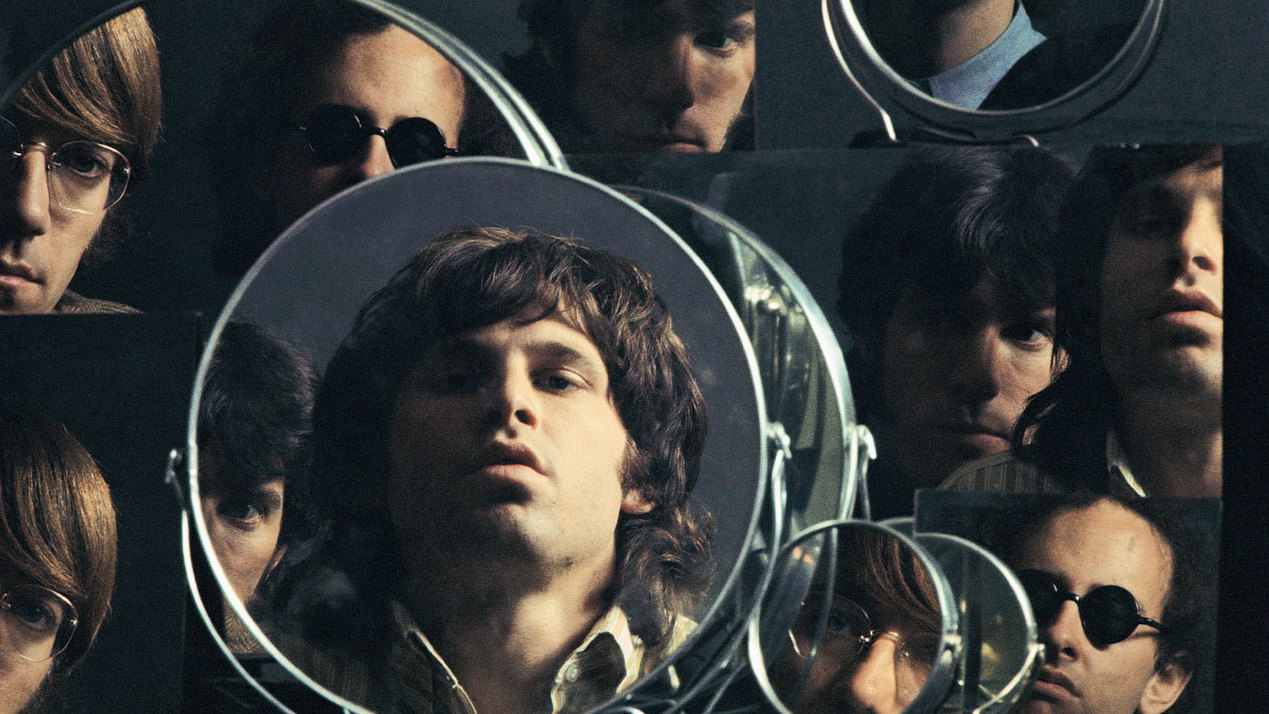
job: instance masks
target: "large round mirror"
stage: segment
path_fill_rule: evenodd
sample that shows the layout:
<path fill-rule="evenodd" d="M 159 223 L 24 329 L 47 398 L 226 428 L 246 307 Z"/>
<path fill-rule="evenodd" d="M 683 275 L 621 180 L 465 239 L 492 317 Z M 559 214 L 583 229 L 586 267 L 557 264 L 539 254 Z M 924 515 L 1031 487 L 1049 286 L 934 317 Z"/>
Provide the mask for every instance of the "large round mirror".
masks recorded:
<path fill-rule="evenodd" d="M 737 591 L 742 565 L 756 533 L 759 496 L 766 482 L 765 410 L 752 351 L 736 313 L 702 263 L 660 221 L 611 190 L 579 177 L 506 160 L 461 158 L 398 171 L 358 185 L 301 218 L 265 255 L 231 297 L 202 362 L 195 414 L 217 394 L 215 377 L 235 367 L 224 362 L 235 342 L 264 338 L 323 374 L 316 401 L 310 467 L 283 478 L 282 528 L 291 491 L 313 496 L 311 539 L 287 544 L 243 603 L 235 597 L 229 605 L 264 650 L 296 666 L 294 673 L 348 706 L 387 711 L 419 697 L 421 671 L 452 678 L 473 701 L 485 700 L 510 671 L 524 671 L 542 642 L 557 639 L 545 690 L 524 690 L 590 709 L 620 694 L 634 696 L 643 677 L 672 689 L 692 685 L 693 671 L 675 667 L 675 657 L 691 648 L 696 627 L 734 618 L 750 599 Z M 702 425 L 690 418 L 687 379 L 663 367 L 643 375 L 641 364 L 670 343 L 665 336 L 595 369 L 597 344 L 621 344 L 649 318 L 634 301 L 601 299 L 603 285 L 567 297 L 585 310 L 626 310 L 622 325 L 547 318 L 540 300 L 488 326 L 481 285 L 512 279 L 503 267 L 488 276 L 469 265 L 470 284 L 439 278 L 433 287 L 450 300 L 442 318 L 475 325 L 423 349 L 427 328 L 410 316 L 392 334 L 419 348 L 373 346 L 364 339 L 396 311 L 387 289 L 365 304 L 412 255 L 461 258 L 489 232 L 486 243 L 512 232 L 564 236 L 631 258 L 646 270 L 684 345 L 708 413 L 708 437 L 697 457 Z M 611 387 L 590 416 L 554 433 L 560 447 L 510 445 L 463 447 L 486 427 L 440 407 L 463 393 L 500 394 L 510 420 L 538 424 L 541 406 L 519 392 L 571 404 L 605 381 Z M 216 448 L 191 423 L 190 446 L 199 468 L 190 487 L 200 538 L 209 552 L 216 552 L 214 517 L 207 519 L 205 477 L 222 463 Z M 518 642 L 529 649 L 513 653 L 484 646 L 493 635 L 466 630 L 466 626 L 530 626 L 550 600 L 555 632 Z M 439 452 L 459 451 L 494 482 L 477 501 L 465 488 L 425 476 L 441 472 Z M 580 280 L 609 264 L 588 258 L 536 286 L 549 294 L 555 283 Z M 519 481 L 519 472 L 538 469 L 562 476 L 549 480 L 551 499 Z M 527 622 L 505 618 L 514 591 L 534 602 Z M 694 425 L 648 452 L 644 432 L 661 434 L 683 420 Z M 660 464 L 683 473 L 677 489 L 651 486 Z M 224 556 L 213 567 L 225 592 L 236 591 L 233 566 Z M 491 524 L 475 504 L 491 500 L 510 507 Z M 566 488 L 566 463 L 589 477 Z M 568 424 L 563 408 L 540 417 Z M 560 622 L 572 623 L 567 643 L 560 641 Z M 548 584 L 573 583 L 568 598 Z M 628 389 L 639 378 L 654 379 L 644 390 Z M 235 427 L 260 432 L 248 419 Z"/>
<path fill-rule="evenodd" d="M 915 0 L 823 0 L 824 17 L 830 40 L 848 78 L 883 115 L 891 141 L 897 138 L 889 116 L 895 105 L 927 122 L 926 134 L 968 141 L 1051 130 L 1067 125 L 1105 107 L 1125 91 L 1146 64 L 1162 26 L 1165 0 L 1136 0 L 1132 2 L 983 0 L 942 2 Z"/>
<path fill-rule="evenodd" d="M 784 260 L 751 231 L 723 214 L 673 195 L 645 188 L 622 187 L 618 188 L 666 223 L 699 255 L 723 287 L 744 324 L 758 360 L 769 417 L 787 439 L 787 459 L 783 464 L 783 492 L 792 531 L 812 523 L 848 518 L 855 499 L 856 469 L 860 462 L 854 407 L 842 351 L 824 314 L 805 285 Z"/>
<path fill-rule="evenodd" d="M 958 613 L 953 593 L 938 564 L 911 539 L 887 527 L 861 520 L 820 525 L 802 534 L 782 551 L 782 577 L 762 608 L 761 646 L 751 640 L 750 662 L 759 685 L 779 711 L 807 714 L 849 711 L 902 712 L 933 712 L 944 701 L 952 684 L 958 648 Z"/>

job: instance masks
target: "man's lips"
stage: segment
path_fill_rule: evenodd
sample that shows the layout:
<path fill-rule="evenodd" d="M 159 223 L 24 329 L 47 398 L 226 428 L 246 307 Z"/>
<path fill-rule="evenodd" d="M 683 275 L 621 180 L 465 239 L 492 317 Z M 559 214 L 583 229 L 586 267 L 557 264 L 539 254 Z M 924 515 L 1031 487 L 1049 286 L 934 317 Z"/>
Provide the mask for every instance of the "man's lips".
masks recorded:
<path fill-rule="evenodd" d="M 1058 670 L 1049 667 L 1045 667 L 1040 670 L 1033 687 L 1032 696 L 1042 696 L 1049 699 L 1060 699 L 1077 698 L 1081 696 L 1078 688 L 1071 679 Z"/>
<path fill-rule="evenodd" d="M 498 467 L 517 466 L 527 467 L 538 473 L 545 474 L 545 468 L 537 455 L 530 447 L 518 443 L 492 442 L 478 451 L 470 469 L 472 473 L 484 471 L 498 470 Z"/>
<path fill-rule="evenodd" d="M 1197 312 L 1207 313 L 1217 318 L 1223 319 L 1223 311 L 1221 306 L 1205 294 L 1195 291 L 1188 292 L 1169 292 L 1158 308 L 1149 316 L 1153 319 L 1176 313 Z"/>
<path fill-rule="evenodd" d="M 17 278 L 29 282 L 37 283 L 41 282 L 36 275 L 32 268 L 24 263 L 0 260 L 0 278 L 7 277 Z"/>

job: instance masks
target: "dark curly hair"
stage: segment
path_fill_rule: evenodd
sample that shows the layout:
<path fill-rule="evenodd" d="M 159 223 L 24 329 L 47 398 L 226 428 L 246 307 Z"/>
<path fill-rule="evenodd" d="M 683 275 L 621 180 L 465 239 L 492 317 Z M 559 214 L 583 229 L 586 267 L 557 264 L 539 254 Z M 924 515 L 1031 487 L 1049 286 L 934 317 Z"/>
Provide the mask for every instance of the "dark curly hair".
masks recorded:
<path fill-rule="evenodd" d="M 332 544 L 348 557 L 334 557 L 362 587 L 376 588 L 374 569 L 389 567 L 398 556 L 384 525 L 389 478 L 389 421 L 403 380 L 437 341 L 487 326 L 537 308 L 541 319 L 558 313 L 578 326 L 595 343 L 608 371 L 612 398 L 637 454 L 627 460 L 624 487 L 636 489 L 656 507 L 644 515 L 621 514 L 616 537 L 619 565 L 613 594 L 631 619 L 632 628 L 653 652 L 667 643 L 675 615 L 688 612 L 710 581 L 710 519 L 692 507 L 687 498 L 697 478 L 706 430 L 704 402 L 682 343 L 672 330 L 670 317 L 645 271 L 630 260 L 549 235 L 492 228 L 458 228 L 432 240 L 362 307 L 355 325 L 330 362 L 314 409 L 314 470 L 318 497 L 332 520 Z M 383 551 L 383 561 L 366 556 Z"/>
<path fill-rule="evenodd" d="M 1135 187 L 1199 162 L 1221 162 L 1220 145 L 1172 145 L 1140 147 L 1095 147 L 1070 192 L 1059 217 L 1058 229 L 1056 315 L 1056 342 L 1070 358 L 1064 371 L 1047 387 L 1033 397 L 1020 416 L 1012 438 L 1020 456 L 1073 488 L 1101 492 L 1107 491 L 1106 438 L 1119 413 L 1116 392 L 1102 357 L 1099 329 L 1102 265 L 1111 230 L 1122 201 Z M 1022 449 L 1031 429 L 1035 429 L 1031 444 Z"/>

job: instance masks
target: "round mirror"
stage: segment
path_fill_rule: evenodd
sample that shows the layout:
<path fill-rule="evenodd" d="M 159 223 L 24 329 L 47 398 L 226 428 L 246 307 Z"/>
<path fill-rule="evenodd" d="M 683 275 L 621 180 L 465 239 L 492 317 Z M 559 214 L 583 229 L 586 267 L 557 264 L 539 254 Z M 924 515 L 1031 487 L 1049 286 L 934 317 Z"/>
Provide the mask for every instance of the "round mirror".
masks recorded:
<path fill-rule="evenodd" d="M 913 135 L 971 142 L 1046 131 L 1066 126 L 1108 105 L 1127 89 L 1146 64 L 1161 29 L 1165 0 L 1135 0 L 1125 3 L 1090 0 L 1029 1 L 1005 0 L 930 2 L 914 0 L 822 0 L 829 39 L 847 76 L 881 114 L 891 141 L 899 138 L 889 115 L 895 105 L 929 123 Z"/>
<path fill-rule="evenodd" d="M 814 523 L 847 518 L 855 501 L 856 471 L 859 447 L 853 403 L 843 355 L 826 317 L 804 284 L 783 259 L 753 233 L 729 217 L 677 196 L 645 188 L 617 187 L 672 228 L 704 262 L 719 281 L 743 321 L 758 360 L 769 418 L 787 440 L 788 458 L 783 464 L 784 496 L 792 532 Z"/>
<path fill-rule="evenodd" d="M 573 621 L 576 638 L 552 660 L 548 692 L 586 710 L 625 692 L 641 677 L 675 688 L 692 684 L 693 671 L 673 665 L 693 641 L 693 630 L 735 617 L 739 573 L 757 529 L 758 500 L 766 481 L 765 411 L 755 361 L 739 319 L 708 271 L 665 225 L 625 198 L 590 180 L 509 160 L 459 158 L 398 171 L 358 185 L 305 216 L 273 245 L 236 291 L 218 322 L 201 367 L 195 414 L 202 410 L 225 347 L 256 329 L 316 366 L 324 379 L 316 400 L 311 468 L 286 477 L 285 489 L 310 490 L 318 505 L 311 542 L 291 543 L 255 591 L 253 604 L 229 603 L 264 650 L 295 665 L 295 676 L 334 695 L 340 705 L 389 710 L 419 693 L 421 670 L 454 678 L 475 701 L 489 693 L 490 674 L 525 669 L 528 657 L 474 663 L 452 615 L 467 612 L 462 623 L 504 624 L 504 601 L 481 599 L 482 588 L 441 589 L 442 570 L 466 582 L 495 575 L 499 598 L 521 589 L 532 600 L 557 578 L 529 574 L 554 547 L 591 555 L 543 560 L 576 574 L 598 547 L 608 563 L 599 590 L 590 576 L 587 596 L 553 612 Z M 686 416 L 649 417 L 641 411 L 680 397 L 687 383 L 659 368 L 650 374 L 661 386 L 626 393 L 638 363 L 593 366 L 597 342 L 619 338 L 573 329 L 565 320 L 543 318 L 543 310 L 514 313 L 493 325 L 464 331 L 420 352 L 356 347 L 385 311 L 357 312 L 409 260 L 434 237 L 463 232 L 456 255 L 480 233 L 541 233 L 583 239 L 586 245 L 629 257 L 646 269 L 684 345 L 708 413 L 708 435 L 698 459 L 690 454 L 701 427 L 665 442 L 669 456 L 648 456 L 652 465 L 671 461 L 692 474 L 677 492 L 652 490 L 634 470 L 630 488 L 615 470 L 626 462 L 627 440 L 609 438 L 627 429 L 643 464 L 642 429 L 657 433 Z M 588 473 L 613 460 L 610 489 L 558 480 L 557 498 L 540 500 L 503 471 L 528 468 L 567 473 L 533 449 L 505 446 L 478 469 L 511 480 L 484 495 L 520 503 L 528 522 L 555 523 L 543 532 L 528 529 L 520 551 L 500 541 L 501 529 L 483 532 L 463 489 L 428 480 L 432 456 L 475 437 L 434 405 L 473 388 L 532 365 L 522 388 L 577 396 L 612 376 L 612 397 L 600 400 L 597 414 L 554 436 L 573 445 L 554 456 Z M 481 309 L 453 290 L 479 291 L 479 275 L 465 288 L 438 278 L 456 317 L 480 326 Z M 189 446 L 201 471 L 216 467 L 217 456 L 191 427 Z M 364 375 L 387 392 L 374 399 L 341 391 Z M 676 582 L 673 598 L 642 589 L 657 571 Z M 208 553 L 215 547 L 205 508 L 194 509 L 194 521 Z M 389 442 L 366 458 L 343 459 L 344 447 L 361 450 L 369 438 Z M 235 589 L 231 566 L 222 559 L 213 567 L 225 592 Z M 635 524 L 662 523 L 664 534 L 636 537 Z M 445 566 L 424 566 L 421 553 L 446 551 Z M 206 479 L 191 477 L 191 498 L 199 505 Z M 424 606 L 412 599 L 420 583 L 434 583 Z M 369 656 L 418 664 L 398 672 Z M 408 319 L 400 336 L 409 343 L 422 328 Z M 531 420 L 533 403 L 508 411 L 516 419 Z M 610 663 L 599 673 L 583 674 L 597 656 Z M 540 327 L 562 334 L 517 338 Z M 368 465 L 373 459 L 387 459 L 382 471 Z M 398 475 L 418 467 L 419 479 Z"/>
<path fill-rule="evenodd" d="M 1037 639 L 1037 626 L 1025 591 L 1015 575 L 994 555 L 975 543 L 956 536 L 936 533 L 918 533 L 913 538 L 938 563 L 956 598 L 962 654 L 956 676 L 956 686 L 940 711 L 987 713 L 1011 711 L 1028 689 L 1032 678 L 1044 660 L 1044 647 Z"/>
<path fill-rule="evenodd" d="M 805 714 L 861 710 L 881 712 L 933 712 L 943 702 L 953 681 L 959 638 L 957 633 L 958 613 L 953 594 L 938 565 L 912 540 L 887 527 L 861 520 L 819 525 L 805 532 L 781 551 L 782 577 L 763 607 L 760 647 L 755 639 L 750 642 L 750 659 L 757 682 L 779 711 Z"/>

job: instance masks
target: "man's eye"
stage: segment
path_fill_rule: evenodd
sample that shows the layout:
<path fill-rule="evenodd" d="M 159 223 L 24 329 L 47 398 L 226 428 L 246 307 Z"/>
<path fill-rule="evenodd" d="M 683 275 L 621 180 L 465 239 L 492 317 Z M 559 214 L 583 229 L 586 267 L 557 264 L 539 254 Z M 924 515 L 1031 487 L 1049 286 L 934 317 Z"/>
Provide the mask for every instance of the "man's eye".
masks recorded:
<path fill-rule="evenodd" d="M 1006 339 L 1029 346 L 1040 347 L 1052 339 L 1052 331 L 1048 326 L 1035 324 L 1020 324 L 1003 327 L 1000 334 Z"/>
<path fill-rule="evenodd" d="M 18 596 L 11 596 L 6 604 L 9 612 L 23 624 L 32 629 L 42 631 L 50 631 L 56 628 L 56 621 L 55 610 L 37 598 Z"/>
<path fill-rule="evenodd" d="M 567 374 L 558 372 L 545 374 L 538 378 L 538 382 L 543 388 L 558 392 L 569 391 L 579 388 L 581 385 L 578 379 Z"/>
<path fill-rule="evenodd" d="M 110 163 L 88 147 L 70 146 L 59 151 L 57 159 L 57 165 L 72 172 L 77 177 L 83 179 L 95 179 L 105 176 L 110 170 Z"/>
<path fill-rule="evenodd" d="M 726 31 L 720 30 L 706 32 L 700 33 L 695 36 L 695 43 L 699 46 L 716 50 L 729 50 L 739 44 L 739 39 Z"/>
<path fill-rule="evenodd" d="M 261 520 L 267 516 L 263 509 L 248 499 L 223 499 L 217 504 L 216 513 L 221 517 L 244 524 L 252 523 Z"/>

